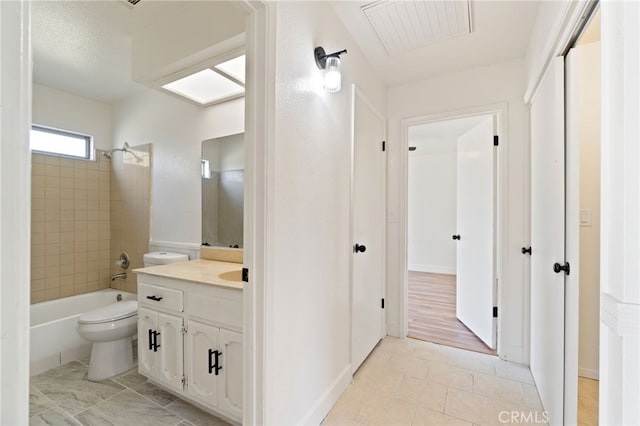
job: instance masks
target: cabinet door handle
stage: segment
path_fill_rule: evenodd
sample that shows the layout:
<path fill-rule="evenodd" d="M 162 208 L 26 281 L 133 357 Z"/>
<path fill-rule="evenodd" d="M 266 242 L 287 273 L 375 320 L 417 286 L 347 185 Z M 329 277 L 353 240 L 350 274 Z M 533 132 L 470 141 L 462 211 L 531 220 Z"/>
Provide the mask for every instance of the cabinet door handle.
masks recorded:
<path fill-rule="evenodd" d="M 149 346 L 148 350 L 153 350 L 153 331 L 154 330 L 150 329 L 148 331 L 148 338 Z"/>
<path fill-rule="evenodd" d="M 153 350 L 154 352 L 158 352 L 157 351 L 160 346 L 157 342 L 158 341 L 157 336 L 158 336 L 162 333 L 155 331 L 153 333 L 154 337 Z"/>
<path fill-rule="evenodd" d="M 223 368 L 220 365 L 220 361 L 219 357 L 223 354 L 220 351 L 216 350 L 209 349 L 208 352 L 208 371 L 210 375 L 213 371 L 216 376 L 219 375 L 219 371 Z M 214 356 L 215 360 L 214 362 L 212 359 L 212 355 Z"/>
<path fill-rule="evenodd" d="M 155 301 L 160 301 L 164 298 L 163 297 L 155 296 L 156 295 L 152 295 L 150 296 L 146 296 L 147 299 Z"/>

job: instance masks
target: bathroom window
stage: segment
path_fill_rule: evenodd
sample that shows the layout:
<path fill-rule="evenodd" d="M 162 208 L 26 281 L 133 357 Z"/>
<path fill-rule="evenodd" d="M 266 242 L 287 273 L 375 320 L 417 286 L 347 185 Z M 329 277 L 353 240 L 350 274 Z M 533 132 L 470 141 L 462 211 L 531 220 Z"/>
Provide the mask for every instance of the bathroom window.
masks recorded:
<path fill-rule="evenodd" d="M 36 153 L 66 157 L 84 159 L 92 159 L 92 136 L 56 129 L 35 125 L 33 124 L 30 135 L 30 143 L 31 151 Z"/>

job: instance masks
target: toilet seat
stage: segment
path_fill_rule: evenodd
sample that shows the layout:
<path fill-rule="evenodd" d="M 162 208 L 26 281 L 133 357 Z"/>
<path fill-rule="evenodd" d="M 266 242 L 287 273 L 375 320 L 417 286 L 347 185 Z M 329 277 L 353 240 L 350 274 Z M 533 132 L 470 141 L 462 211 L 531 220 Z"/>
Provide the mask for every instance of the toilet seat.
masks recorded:
<path fill-rule="evenodd" d="M 124 302 L 119 302 L 84 313 L 79 317 L 78 322 L 80 324 L 97 324 L 110 322 L 129 318 L 137 315 L 138 301 L 126 301 Z"/>

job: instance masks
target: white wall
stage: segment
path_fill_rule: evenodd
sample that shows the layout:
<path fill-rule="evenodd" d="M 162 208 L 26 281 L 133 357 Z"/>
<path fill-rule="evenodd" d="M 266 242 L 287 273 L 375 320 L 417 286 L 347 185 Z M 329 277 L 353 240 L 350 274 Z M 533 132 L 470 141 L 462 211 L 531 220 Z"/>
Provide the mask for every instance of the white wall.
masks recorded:
<path fill-rule="evenodd" d="M 640 265 L 638 261 L 640 250 L 640 146 L 640 88 L 638 77 L 640 73 L 640 2 L 611 2 L 601 2 L 602 32 L 602 137 L 601 222 L 600 385 L 599 423 L 605 425 L 635 425 L 640 424 L 640 342 Z"/>
<path fill-rule="evenodd" d="M 370 67 L 330 6 L 324 2 L 278 2 L 276 9 L 276 78 L 275 145 L 267 147 L 272 167 L 272 180 L 267 181 L 268 212 L 266 219 L 270 260 L 266 288 L 268 305 L 266 331 L 265 423 L 282 425 L 319 424 L 351 379 L 350 356 L 350 283 L 349 264 L 351 249 L 349 222 L 350 214 L 350 150 L 351 138 L 350 85 L 355 82 L 381 112 L 385 110 L 385 89 L 370 71 Z M 349 50 L 342 58 L 343 74 L 342 90 L 335 94 L 321 90 L 320 73 L 312 56 L 315 46 L 322 46 L 328 51 Z"/>
<path fill-rule="evenodd" d="M 600 42 L 580 46 L 579 84 L 580 98 L 579 108 L 580 156 L 580 209 L 590 211 L 592 224 L 580 227 L 579 340 L 579 375 L 597 379 L 599 366 L 600 248 L 600 119 L 601 112 L 600 89 Z"/>
<path fill-rule="evenodd" d="M 33 123 L 40 125 L 92 135 L 94 139 L 94 148 L 102 150 L 110 150 L 114 144 L 112 138 L 112 113 L 110 104 L 105 103 L 35 83 L 33 83 Z M 116 141 L 115 145 L 121 147 L 123 142 Z"/>
<path fill-rule="evenodd" d="M 30 234 L 31 155 L 28 144 L 28 132 L 31 121 L 31 63 L 29 31 L 30 27 L 30 1 L 0 2 L 0 213 L 0 425 L 23 425 L 29 422 L 29 356 Z"/>
<path fill-rule="evenodd" d="M 403 234 L 401 217 L 405 181 L 402 172 L 405 153 L 401 146 L 401 119 L 460 111 L 504 102 L 508 104 L 507 134 L 503 136 L 500 152 L 507 164 L 504 180 L 507 184 L 505 201 L 508 208 L 502 220 L 506 222 L 505 256 L 501 264 L 499 294 L 503 302 L 501 306 L 501 340 L 500 353 L 504 358 L 518 362 L 528 362 L 528 271 L 524 256 L 520 252 L 520 248 L 528 243 L 529 191 L 528 173 L 529 167 L 528 110 L 523 101 L 525 82 L 525 67 L 521 59 L 434 78 L 389 89 L 387 113 L 389 121 L 388 186 L 387 311 L 387 333 L 398 336 L 402 334 L 404 317 L 400 309 L 403 296 L 401 284 L 405 267 L 401 261 Z"/>
<path fill-rule="evenodd" d="M 119 146 L 126 141 L 132 146 L 149 143 L 153 144 L 152 153 L 151 240 L 165 242 L 201 244 L 201 144 L 204 140 L 236 133 L 244 132 L 244 100 L 240 99 L 206 108 L 202 108 L 155 90 L 144 90 L 144 92 L 113 104 L 113 124 L 114 144 Z"/>
<path fill-rule="evenodd" d="M 456 232 L 457 179 L 456 175 L 457 165 L 456 140 L 452 138 L 449 142 L 454 149 L 449 152 L 428 152 L 428 141 L 419 144 L 411 138 L 409 144 L 413 146 L 418 145 L 416 151 L 409 153 L 408 222 L 408 270 L 413 271 L 452 274 L 456 274 L 456 245 L 452 237 Z"/>

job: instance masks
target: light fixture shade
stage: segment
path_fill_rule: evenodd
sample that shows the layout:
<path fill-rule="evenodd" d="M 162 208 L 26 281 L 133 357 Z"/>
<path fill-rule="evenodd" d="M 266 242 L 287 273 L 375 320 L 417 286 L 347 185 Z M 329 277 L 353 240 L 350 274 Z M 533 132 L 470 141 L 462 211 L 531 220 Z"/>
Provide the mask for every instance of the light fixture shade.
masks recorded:
<path fill-rule="evenodd" d="M 326 57 L 326 66 L 324 78 L 324 89 L 328 92 L 338 92 L 341 88 L 341 79 L 340 62 L 340 58 L 336 56 Z"/>

